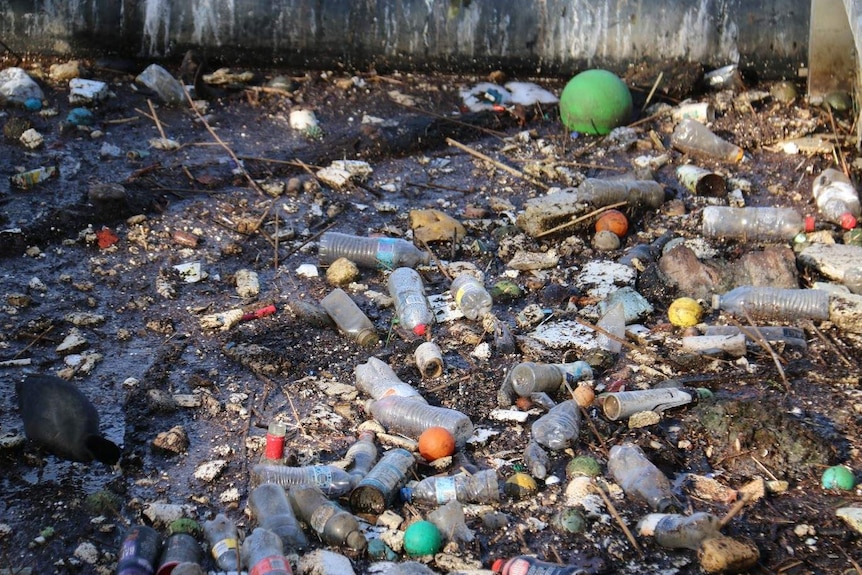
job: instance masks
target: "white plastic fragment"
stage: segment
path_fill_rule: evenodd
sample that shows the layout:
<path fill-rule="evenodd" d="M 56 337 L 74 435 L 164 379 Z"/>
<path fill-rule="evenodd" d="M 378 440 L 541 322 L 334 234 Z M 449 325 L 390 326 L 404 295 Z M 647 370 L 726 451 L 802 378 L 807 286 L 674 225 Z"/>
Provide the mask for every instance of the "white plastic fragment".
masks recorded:
<path fill-rule="evenodd" d="M 108 97 L 108 85 L 104 82 L 80 78 L 72 78 L 69 83 L 70 92 L 69 93 L 69 102 L 74 105 L 84 104 L 102 101 Z"/>

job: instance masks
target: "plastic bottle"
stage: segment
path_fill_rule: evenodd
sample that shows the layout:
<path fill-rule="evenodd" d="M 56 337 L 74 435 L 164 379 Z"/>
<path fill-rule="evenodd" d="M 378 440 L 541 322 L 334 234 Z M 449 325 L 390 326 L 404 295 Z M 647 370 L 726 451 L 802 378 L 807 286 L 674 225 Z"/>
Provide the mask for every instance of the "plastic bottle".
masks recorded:
<path fill-rule="evenodd" d="M 819 212 L 828 221 L 839 225 L 843 228 L 848 230 L 856 227 L 857 219 L 862 212 L 862 208 L 857 190 L 846 175 L 840 171 L 831 168 L 824 170 L 813 182 L 813 196 Z"/>
<path fill-rule="evenodd" d="M 212 557 L 221 571 L 232 571 L 239 572 L 241 568 L 236 524 L 224 514 L 218 513 L 216 517 L 203 523 L 203 529 L 210 546 Z"/>
<path fill-rule="evenodd" d="M 289 499 L 297 516 L 314 530 L 325 544 L 339 546 L 345 546 L 356 551 L 361 551 L 365 549 L 367 542 L 355 517 L 336 503 L 328 499 L 316 486 L 297 486 L 290 488 L 288 495 Z"/>
<path fill-rule="evenodd" d="M 724 206 L 707 206 L 702 212 L 702 232 L 705 237 L 758 241 L 789 241 L 805 230 L 805 222 L 799 212 L 792 208 L 764 207 L 745 207 L 739 208 Z"/>
<path fill-rule="evenodd" d="M 175 567 L 181 563 L 190 563 L 199 564 L 201 557 L 201 547 L 195 537 L 188 533 L 182 532 L 172 533 L 167 539 L 164 544 L 159 567 L 155 575 L 171 575 Z"/>
<path fill-rule="evenodd" d="M 278 421 L 271 421 L 268 426 L 264 452 L 260 459 L 260 463 L 278 464 L 283 464 L 285 459 L 284 454 L 286 427 L 285 423 Z"/>
<path fill-rule="evenodd" d="M 452 433 L 459 448 L 463 446 L 473 433 L 473 425 L 468 416 L 459 411 L 453 409 L 431 405 L 417 399 L 394 396 L 389 396 L 370 403 L 370 410 L 374 418 L 389 431 L 397 432 L 416 439 L 428 428 L 436 426 L 443 427 Z"/>
<path fill-rule="evenodd" d="M 698 390 L 687 388 L 656 388 L 654 389 L 626 391 L 607 394 L 604 398 L 602 405 L 605 416 L 614 421 L 628 417 L 633 414 L 644 411 L 652 411 L 659 412 L 676 407 L 691 404 L 696 404 L 700 398 Z"/>
<path fill-rule="evenodd" d="M 432 341 L 425 341 L 417 347 L 413 354 L 418 368 L 423 378 L 427 379 L 439 377 L 443 372 L 444 365 L 442 352 L 438 345 Z"/>
<path fill-rule="evenodd" d="M 622 302 L 619 301 L 607 309 L 599 319 L 596 325 L 606 333 L 599 332 L 597 338 L 598 345 L 600 349 L 605 350 L 613 354 L 618 354 L 622 348 L 622 342 L 625 338 L 626 321 L 625 312 L 625 308 Z"/>
<path fill-rule="evenodd" d="M 853 294 L 862 295 L 862 267 L 852 267 L 847 269 L 846 269 L 843 275 L 843 283 Z"/>
<path fill-rule="evenodd" d="M 345 257 L 360 266 L 389 270 L 399 267 L 414 267 L 420 264 L 426 265 L 430 260 L 430 254 L 422 251 L 408 241 L 397 238 L 368 238 L 335 232 L 326 232 L 320 237 L 318 254 L 321 265 L 328 265 L 341 257 Z"/>
<path fill-rule="evenodd" d="M 452 500 L 456 500 L 462 503 L 488 503 L 499 500 L 500 491 L 497 473 L 495 469 L 484 469 L 471 475 L 461 473 L 454 475 L 440 477 L 436 476 L 425 478 L 412 487 L 406 487 L 401 489 L 402 498 L 408 502 L 420 501 L 430 503 L 444 504 Z"/>
<path fill-rule="evenodd" d="M 247 567 L 249 575 L 292 575 L 290 564 L 284 556 L 282 539 L 274 532 L 265 528 L 257 527 L 243 542 L 241 550 L 242 560 Z"/>
<path fill-rule="evenodd" d="M 555 393 L 566 381 L 571 384 L 580 380 L 593 378 L 593 371 L 589 364 L 584 361 L 577 361 L 569 363 L 543 364 L 531 362 L 521 362 L 511 369 L 511 387 L 516 394 L 522 397 L 528 397 L 535 392 Z"/>
<path fill-rule="evenodd" d="M 249 507 L 259 526 L 271 531 L 280 537 L 284 547 L 294 550 L 304 549 L 308 544 L 307 538 L 301 529 L 283 488 L 275 483 L 263 483 L 251 491 L 248 501 Z M 245 560 L 246 567 L 252 568 L 255 562 Z M 243 545 L 243 556 L 245 549 L 245 545 Z"/>
<path fill-rule="evenodd" d="M 388 289 L 393 300 L 398 319 L 401 326 L 419 336 L 425 335 L 428 329 L 434 323 L 434 315 L 425 296 L 422 279 L 416 271 L 408 267 L 399 267 L 392 272 L 388 279 Z"/>
<path fill-rule="evenodd" d="M 335 322 L 341 331 L 355 339 L 361 346 L 368 347 L 376 345 L 379 341 L 379 337 L 371 321 L 351 298 L 340 288 L 336 288 L 321 301 L 321 305 Z"/>
<path fill-rule="evenodd" d="M 375 434 L 369 431 L 363 431 L 359 436 L 358 440 L 349 448 L 346 454 L 346 459 L 353 463 L 348 473 L 350 477 L 351 484 L 351 488 L 355 487 L 367 474 L 373 467 L 377 459 L 378 452 L 374 442 Z"/>
<path fill-rule="evenodd" d="M 145 86 L 156 93 L 166 103 L 174 106 L 182 104 L 186 100 L 184 90 L 182 84 L 164 68 L 157 64 L 151 64 L 142 72 L 136 78 L 136 82 Z"/>
<path fill-rule="evenodd" d="M 531 556 L 522 555 L 507 560 L 499 559 L 494 562 L 492 566 L 492 571 L 497 574 L 504 575 L 587 575 L 592 572 L 583 567 L 575 565 L 568 565 L 543 561 Z"/>
<path fill-rule="evenodd" d="M 788 346 L 802 348 L 807 348 L 807 344 L 805 331 L 798 328 L 783 326 L 770 326 L 758 325 L 745 328 L 748 333 L 754 334 L 759 333 L 760 337 L 771 343 L 780 342 Z M 731 336 L 743 333 L 738 326 L 707 326 L 704 335 L 709 336 Z M 751 343 L 751 341 L 746 335 L 746 341 Z"/>
<path fill-rule="evenodd" d="M 652 535 L 658 545 L 668 548 L 684 548 L 697 550 L 704 539 L 720 536 L 720 518 L 708 512 L 696 512 L 689 516 L 677 514 L 667 514 L 655 513 L 649 514 L 638 522 L 638 530 L 641 535 Z"/>
<path fill-rule="evenodd" d="M 669 480 L 646 456 L 639 446 L 631 443 L 624 443 L 611 447 L 607 467 L 614 480 L 623 490 L 628 495 L 636 496 L 645 500 L 654 511 L 662 512 L 677 503 L 672 491 Z"/>
<path fill-rule="evenodd" d="M 558 404 L 534 422 L 531 429 L 532 439 L 542 445 L 556 451 L 564 449 L 577 439 L 580 428 L 580 408 L 574 399 L 569 399 Z"/>
<path fill-rule="evenodd" d="M 269 483 L 286 488 L 296 485 L 317 485 L 327 496 L 338 497 L 349 492 L 351 488 L 351 479 L 349 474 L 341 468 L 331 465 L 316 465 L 297 467 L 275 464 L 255 464 L 251 471 L 253 485 Z"/>
<path fill-rule="evenodd" d="M 491 311 L 493 304 L 493 300 L 490 294 L 485 288 L 481 281 L 469 274 L 461 274 L 454 279 L 450 287 L 450 290 L 456 303 L 464 316 L 471 320 L 478 320 Z"/>
<path fill-rule="evenodd" d="M 530 440 L 525 448 L 523 456 L 524 463 L 532 476 L 537 479 L 543 479 L 547 476 L 547 472 L 550 466 L 550 460 L 547 453 L 537 441 Z"/>
<path fill-rule="evenodd" d="M 117 575 L 153 575 L 161 547 L 161 539 L 158 533 L 153 528 L 141 525 L 133 527 L 126 535 L 120 549 L 117 570 Z"/>
<path fill-rule="evenodd" d="M 691 118 L 685 118 L 677 124 L 671 136 L 671 142 L 673 147 L 687 154 L 709 157 L 733 163 L 739 163 L 743 158 L 743 149 L 717 136 L 701 123 Z"/>
<path fill-rule="evenodd" d="M 383 512 L 394 497 L 397 488 L 406 481 L 407 475 L 415 464 L 415 458 L 408 450 L 396 448 L 386 452 L 371 470 L 350 493 L 350 505 L 353 512 L 379 514 Z"/>
<path fill-rule="evenodd" d="M 417 398 L 424 402 L 419 391 L 412 386 L 402 381 L 395 373 L 389 365 L 374 356 L 368 358 L 365 364 L 359 364 L 354 368 L 355 382 L 357 389 L 369 395 L 375 400 L 392 395 L 396 396 Z"/>
<path fill-rule="evenodd" d="M 578 200 L 587 203 L 594 208 L 598 208 L 615 203 L 626 201 L 629 207 L 658 209 L 664 203 L 665 195 L 664 190 L 658 182 L 651 180 L 639 180 L 586 178 L 576 189 Z"/>
<path fill-rule="evenodd" d="M 830 297 L 827 291 L 812 289 L 789 289 L 753 286 L 741 286 L 721 295 L 715 294 L 712 299 L 712 308 L 726 311 L 730 313 L 742 315 L 746 312 L 753 318 L 790 321 L 801 319 L 827 320 L 830 316 Z"/>

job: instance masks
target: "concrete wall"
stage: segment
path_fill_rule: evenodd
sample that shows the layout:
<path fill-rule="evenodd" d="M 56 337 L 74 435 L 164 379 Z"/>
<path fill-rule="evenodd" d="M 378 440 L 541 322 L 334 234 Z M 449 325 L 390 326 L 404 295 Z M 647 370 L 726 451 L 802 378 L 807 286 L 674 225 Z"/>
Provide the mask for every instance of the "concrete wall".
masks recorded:
<path fill-rule="evenodd" d="M 179 57 L 193 45 L 231 61 L 260 61 L 290 66 L 329 67 L 340 64 L 360 69 L 374 65 L 380 69 L 434 69 L 486 71 L 495 67 L 548 74 L 601 66 L 619 70 L 632 63 L 680 58 L 716 67 L 734 62 L 769 76 L 791 76 L 806 62 L 810 5 L 792 0 L 501 0 L 0 0 L 0 39 L 16 52 L 111 53 L 150 59 Z"/>

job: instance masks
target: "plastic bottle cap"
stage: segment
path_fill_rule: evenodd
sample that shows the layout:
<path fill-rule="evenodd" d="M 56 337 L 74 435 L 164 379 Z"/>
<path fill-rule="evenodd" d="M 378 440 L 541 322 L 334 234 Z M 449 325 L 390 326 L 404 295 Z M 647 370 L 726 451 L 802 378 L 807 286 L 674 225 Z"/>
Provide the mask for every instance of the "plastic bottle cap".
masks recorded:
<path fill-rule="evenodd" d="M 416 335 L 421 336 L 425 335 L 427 328 L 425 324 L 419 324 L 413 328 L 413 333 Z"/>
<path fill-rule="evenodd" d="M 504 564 L 504 560 L 502 559 L 496 559 L 493 563 L 491 569 L 493 572 L 497 573 L 501 572 Z"/>
<path fill-rule="evenodd" d="M 815 231 L 815 218 L 812 216 L 806 216 L 804 219 L 804 232 L 809 233 Z"/>
<path fill-rule="evenodd" d="M 840 223 L 841 227 L 847 230 L 852 229 L 856 227 L 857 221 L 855 217 L 849 212 L 844 212 L 840 217 Z"/>
<path fill-rule="evenodd" d="M 402 489 L 401 487 L 400 493 L 402 500 L 406 502 L 411 502 L 412 500 L 412 488 L 407 487 L 403 487 Z"/>

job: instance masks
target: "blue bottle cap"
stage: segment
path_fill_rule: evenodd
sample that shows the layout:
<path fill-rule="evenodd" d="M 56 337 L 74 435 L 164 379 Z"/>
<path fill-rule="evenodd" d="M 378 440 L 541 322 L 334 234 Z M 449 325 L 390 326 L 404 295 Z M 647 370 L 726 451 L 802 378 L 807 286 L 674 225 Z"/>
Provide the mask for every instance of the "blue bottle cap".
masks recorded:
<path fill-rule="evenodd" d="M 412 492 L 413 492 L 412 488 L 406 487 L 402 487 L 400 490 L 400 495 L 402 500 L 406 502 L 412 502 Z"/>

